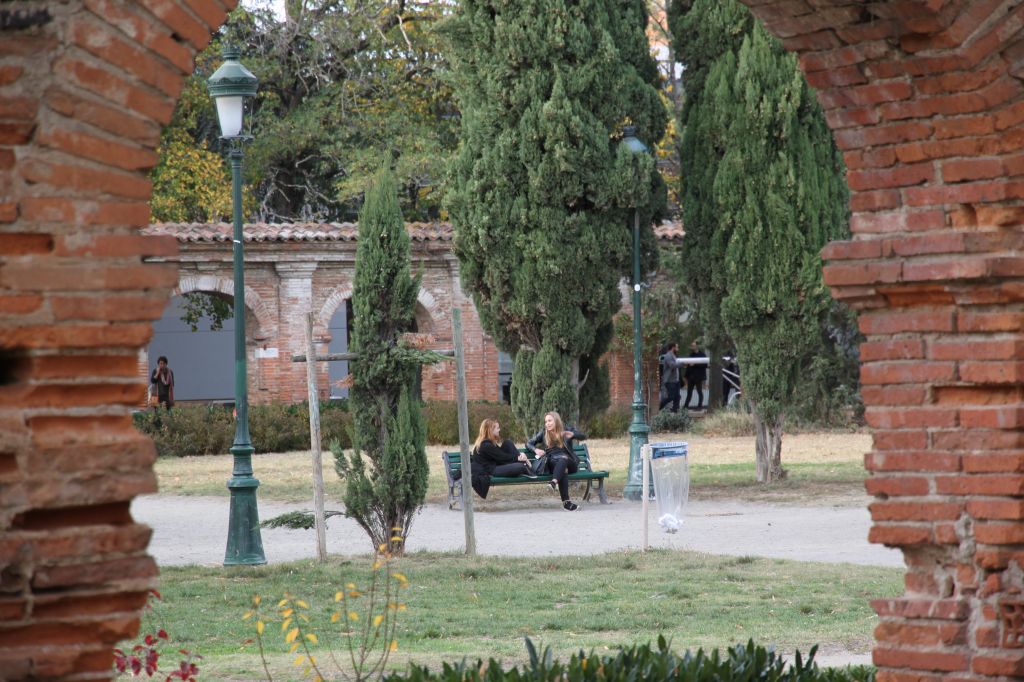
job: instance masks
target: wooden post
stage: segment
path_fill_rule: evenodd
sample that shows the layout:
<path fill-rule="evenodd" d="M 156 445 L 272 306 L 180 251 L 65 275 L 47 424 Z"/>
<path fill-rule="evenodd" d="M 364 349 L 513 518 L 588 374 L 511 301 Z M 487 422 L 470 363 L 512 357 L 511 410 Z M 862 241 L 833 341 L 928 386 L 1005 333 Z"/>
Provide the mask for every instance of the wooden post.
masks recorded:
<path fill-rule="evenodd" d="M 466 555 L 475 556 L 476 550 L 472 494 L 472 469 L 469 445 L 468 411 L 461 316 L 460 308 L 453 308 L 452 327 L 456 363 L 457 383 L 457 398 L 462 475 L 462 503 L 464 516 Z"/>
<path fill-rule="evenodd" d="M 650 469 L 651 445 L 645 444 L 641 449 L 642 483 L 642 492 L 641 496 L 642 500 L 642 537 L 641 552 L 646 552 L 649 546 L 648 541 L 649 496 L 648 492 Z"/>
<path fill-rule="evenodd" d="M 315 361 L 306 362 L 308 390 L 310 431 L 314 490 L 313 495 L 317 553 L 320 561 L 325 561 L 327 557 L 325 527 L 325 497 L 322 464 L 319 401 L 316 373 L 317 365 Z M 316 357 L 313 335 L 314 313 L 310 312 L 306 317 L 306 335 L 307 357 L 312 358 Z"/>

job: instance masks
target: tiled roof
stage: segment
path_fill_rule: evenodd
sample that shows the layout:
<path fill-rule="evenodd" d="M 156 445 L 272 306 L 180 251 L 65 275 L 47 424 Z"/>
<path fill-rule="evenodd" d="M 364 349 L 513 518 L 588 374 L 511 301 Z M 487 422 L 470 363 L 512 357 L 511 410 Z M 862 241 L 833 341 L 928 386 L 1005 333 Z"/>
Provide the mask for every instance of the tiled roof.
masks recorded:
<path fill-rule="evenodd" d="M 248 223 L 243 225 L 243 234 L 246 242 L 310 242 L 333 241 L 356 241 L 358 234 L 358 225 L 353 223 L 329 223 L 298 222 L 294 223 Z M 233 227 L 227 223 L 155 223 L 144 229 L 142 234 L 175 236 L 180 242 L 231 242 Z M 430 241 L 451 241 L 452 229 L 449 223 L 409 223 L 406 225 L 412 240 L 421 242 Z"/>
<path fill-rule="evenodd" d="M 242 226 L 245 242 L 310 242 L 355 241 L 358 235 L 358 225 L 353 223 L 331 223 L 298 222 L 294 223 L 248 223 Z M 179 242 L 231 242 L 233 227 L 227 223 L 155 223 L 144 229 L 142 234 L 175 236 Z M 417 242 L 440 241 L 451 241 L 453 233 L 450 223 L 417 223 L 406 224 L 412 240 Z M 676 241 L 682 239 L 684 231 L 680 222 L 666 222 L 654 228 L 659 241 Z"/>

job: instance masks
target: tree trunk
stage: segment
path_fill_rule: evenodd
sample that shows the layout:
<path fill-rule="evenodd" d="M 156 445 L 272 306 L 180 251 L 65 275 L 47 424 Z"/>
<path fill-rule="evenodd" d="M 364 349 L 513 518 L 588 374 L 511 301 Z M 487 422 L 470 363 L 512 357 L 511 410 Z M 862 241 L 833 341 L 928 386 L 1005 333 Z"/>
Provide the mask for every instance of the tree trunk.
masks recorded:
<path fill-rule="evenodd" d="M 760 416 L 755 405 L 754 420 L 756 435 L 756 477 L 758 482 L 765 483 L 770 483 L 786 478 L 787 472 L 781 466 L 781 451 L 784 416 L 780 415 L 774 420 L 766 421 Z"/>
<path fill-rule="evenodd" d="M 722 407 L 722 363 L 721 359 L 722 353 L 721 344 L 712 344 L 707 348 L 709 357 L 708 388 L 708 407 L 710 411 Z"/>

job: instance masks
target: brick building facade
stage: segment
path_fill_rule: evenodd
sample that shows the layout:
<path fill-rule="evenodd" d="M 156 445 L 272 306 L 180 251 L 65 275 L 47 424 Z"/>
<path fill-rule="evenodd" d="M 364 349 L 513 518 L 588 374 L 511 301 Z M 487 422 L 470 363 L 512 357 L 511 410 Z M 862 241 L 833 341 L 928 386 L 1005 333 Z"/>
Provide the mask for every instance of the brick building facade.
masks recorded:
<path fill-rule="evenodd" d="M 315 313 L 314 337 L 319 353 L 327 352 L 333 335 L 345 330 L 330 331 L 331 319 L 343 314 L 352 291 L 358 225 L 350 224 L 246 224 L 246 314 L 250 395 L 251 402 L 299 402 L 307 399 L 306 366 L 291 361 L 292 355 L 306 353 L 305 315 Z M 411 270 L 422 278 L 416 309 L 416 331 L 434 336 L 431 349 L 451 348 L 451 309 L 459 306 L 462 316 L 467 392 L 471 400 L 502 401 L 502 383 L 511 379 L 500 365 L 498 349 L 482 328 L 470 295 L 461 288 L 457 262 L 451 250 L 452 229 L 448 223 L 407 225 L 411 240 Z M 173 295 L 202 292 L 233 296 L 231 225 L 223 224 L 156 224 L 142 231 L 147 236 L 174 237 L 181 247 L 178 255 L 150 257 L 150 262 L 175 262 L 179 269 L 179 281 Z M 629 406 L 633 397 L 632 356 L 624 353 L 608 353 L 605 358 L 612 377 L 612 405 Z M 454 368 L 451 363 L 439 363 L 423 369 L 421 380 L 422 398 L 429 400 L 455 400 Z M 179 388 L 176 397 L 187 400 L 193 397 L 181 388 L 190 373 L 188 359 L 169 349 Z M 677 223 L 666 223 L 655 230 L 663 247 L 680 243 L 683 231 Z M 323 399 L 330 397 L 328 362 L 320 362 L 317 384 Z M 144 350 L 139 357 L 139 373 L 144 380 L 156 362 Z M 226 397 L 233 395 L 233 372 L 227 373 Z M 234 346 L 222 362 L 232 365 Z M 629 292 L 623 283 L 624 301 Z"/>
<path fill-rule="evenodd" d="M 1024 679 L 1024 317 L 1024 131 L 1024 1 L 1014 0 L 744 0 L 788 49 L 795 51 L 823 106 L 850 171 L 853 240 L 827 246 L 825 276 L 835 295 L 860 310 L 863 395 L 874 436 L 867 463 L 874 541 L 902 548 L 907 567 L 904 595 L 872 602 L 879 615 L 874 653 L 881 681 Z M 23 0 L 0 3 L 0 670 L 7 679 L 109 679 L 113 643 L 133 635 L 158 567 L 146 551 L 151 530 L 134 522 L 128 507 L 134 496 L 155 490 L 152 443 L 134 430 L 128 412 L 142 397 L 137 353 L 150 339 L 153 323 L 179 281 L 177 264 L 145 263 L 144 258 L 176 256 L 176 240 L 138 235 L 148 221 L 151 186 L 145 172 L 156 162 L 155 148 L 194 60 L 237 0 Z"/>

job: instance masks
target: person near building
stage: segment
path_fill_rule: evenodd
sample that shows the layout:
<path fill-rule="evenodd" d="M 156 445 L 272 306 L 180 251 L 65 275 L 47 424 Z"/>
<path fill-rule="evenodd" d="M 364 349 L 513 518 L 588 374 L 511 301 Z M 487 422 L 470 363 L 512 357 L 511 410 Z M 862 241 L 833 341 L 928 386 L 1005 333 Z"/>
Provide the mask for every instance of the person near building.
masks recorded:
<path fill-rule="evenodd" d="M 151 391 L 155 391 L 157 398 L 157 406 L 162 406 L 169 410 L 174 406 L 174 374 L 168 365 L 168 360 L 166 356 L 160 356 L 158 359 L 158 365 L 153 371 L 151 375 Z"/>
<path fill-rule="evenodd" d="M 723 392 L 722 405 L 729 405 L 729 398 L 731 391 L 735 388 L 734 384 L 737 382 L 738 368 L 734 354 L 726 357 L 723 369 Z M 726 374 L 727 371 L 731 374 Z"/>
<path fill-rule="evenodd" d="M 522 476 L 537 478 L 529 465 L 527 455 L 520 452 L 511 440 L 501 438 L 500 423 L 494 419 L 484 419 L 480 424 L 478 436 L 472 450 L 472 484 L 474 489 L 481 498 L 486 499 L 489 489 L 491 476 L 503 476 L 507 477 Z"/>
<path fill-rule="evenodd" d="M 684 373 L 687 384 L 687 392 L 684 407 L 690 409 L 691 396 L 696 392 L 697 398 L 697 410 L 703 409 L 703 393 L 704 383 L 707 377 L 707 366 L 705 362 L 700 364 L 688 364 Z M 696 340 L 691 343 L 691 352 L 688 357 L 691 358 L 707 358 L 706 354 L 700 351 Z"/>
<path fill-rule="evenodd" d="M 552 477 L 549 486 L 559 494 L 563 508 L 567 511 L 576 511 L 579 507 L 570 500 L 568 489 L 568 475 L 578 471 L 578 459 L 574 452 L 574 441 L 587 438 L 584 434 L 572 428 L 564 426 L 560 415 L 553 411 L 545 414 L 543 428 L 527 441 L 527 447 L 534 451 L 539 459 L 537 473 L 550 473 Z"/>
<path fill-rule="evenodd" d="M 659 362 L 662 390 L 662 395 L 659 405 L 659 412 L 671 403 L 671 412 L 677 412 L 679 407 L 681 386 L 678 367 L 681 363 L 675 354 L 678 349 L 678 344 L 674 342 L 668 342 L 659 356 Z"/>

